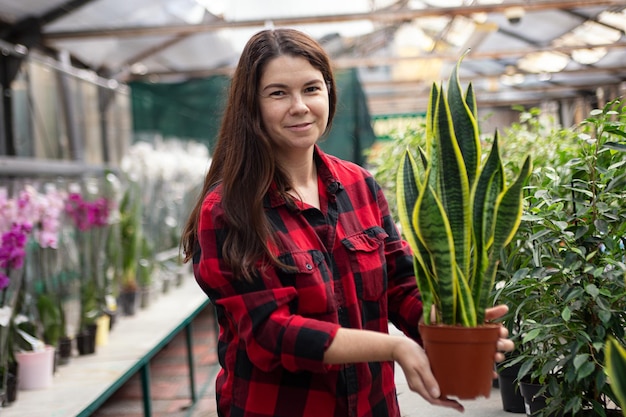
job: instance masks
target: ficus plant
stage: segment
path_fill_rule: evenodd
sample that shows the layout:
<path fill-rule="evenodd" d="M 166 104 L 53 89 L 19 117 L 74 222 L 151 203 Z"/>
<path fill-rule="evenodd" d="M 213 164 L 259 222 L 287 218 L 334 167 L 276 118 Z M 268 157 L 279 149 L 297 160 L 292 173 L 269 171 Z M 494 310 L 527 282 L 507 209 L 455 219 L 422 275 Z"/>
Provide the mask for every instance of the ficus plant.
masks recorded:
<path fill-rule="evenodd" d="M 435 306 L 437 323 L 474 327 L 483 323 L 485 311 L 489 304 L 501 248 L 507 245 L 515 233 L 521 219 L 523 186 L 531 171 L 531 159 L 527 156 L 517 177 L 511 184 L 507 184 L 504 167 L 500 157 L 497 131 L 488 157 L 483 161 L 477 119 L 477 107 L 472 84 L 463 92 L 458 73 L 462 57 L 453 69 L 446 93 L 443 86 L 432 84 L 427 113 L 426 143 L 424 148 L 406 150 L 398 170 L 396 189 L 400 222 L 404 236 L 413 251 L 415 275 L 421 294 L 425 312 Z M 425 314 L 425 323 L 430 324 L 431 318 Z M 419 154 L 419 164 L 413 154 Z"/>
<path fill-rule="evenodd" d="M 519 380 L 543 384 L 541 394 L 546 396 L 547 408 L 539 415 L 591 415 L 605 417 L 611 414 L 617 402 L 614 384 L 607 380 L 605 365 L 606 352 L 605 343 L 609 336 L 623 345 L 626 341 L 626 259 L 625 255 L 626 207 L 623 202 L 626 197 L 626 106 L 619 98 L 592 112 L 581 124 L 571 129 L 575 139 L 556 156 L 556 160 L 535 170 L 529 184 L 522 222 L 511 245 L 506 250 L 506 259 L 500 264 L 500 274 L 513 276 L 498 290 L 496 298 L 509 304 L 515 325 L 513 336 L 518 350 L 509 363 L 520 365 Z"/>

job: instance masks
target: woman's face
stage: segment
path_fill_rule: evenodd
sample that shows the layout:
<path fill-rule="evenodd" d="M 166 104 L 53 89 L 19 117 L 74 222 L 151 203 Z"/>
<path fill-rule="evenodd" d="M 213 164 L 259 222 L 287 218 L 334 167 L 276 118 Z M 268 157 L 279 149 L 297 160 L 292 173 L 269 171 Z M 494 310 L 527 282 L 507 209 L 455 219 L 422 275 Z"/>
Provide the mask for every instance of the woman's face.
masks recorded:
<path fill-rule="evenodd" d="M 309 149 L 313 146 L 325 131 L 329 115 L 329 97 L 326 84 L 321 72 L 312 66 L 305 58 L 284 55 L 275 58 L 268 62 L 261 77 L 259 85 L 261 115 L 263 124 L 277 151 L 283 153 Z"/>

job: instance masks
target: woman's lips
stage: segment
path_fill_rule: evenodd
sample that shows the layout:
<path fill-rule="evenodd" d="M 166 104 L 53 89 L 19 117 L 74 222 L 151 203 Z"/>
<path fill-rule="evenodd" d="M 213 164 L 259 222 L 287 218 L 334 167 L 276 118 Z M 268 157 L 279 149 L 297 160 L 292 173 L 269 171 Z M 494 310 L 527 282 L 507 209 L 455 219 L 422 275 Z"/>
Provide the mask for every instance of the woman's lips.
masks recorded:
<path fill-rule="evenodd" d="M 313 124 L 311 123 L 299 123 L 301 124 L 296 124 L 287 126 L 288 129 L 293 130 L 305 130 L 311 126 Z"/>

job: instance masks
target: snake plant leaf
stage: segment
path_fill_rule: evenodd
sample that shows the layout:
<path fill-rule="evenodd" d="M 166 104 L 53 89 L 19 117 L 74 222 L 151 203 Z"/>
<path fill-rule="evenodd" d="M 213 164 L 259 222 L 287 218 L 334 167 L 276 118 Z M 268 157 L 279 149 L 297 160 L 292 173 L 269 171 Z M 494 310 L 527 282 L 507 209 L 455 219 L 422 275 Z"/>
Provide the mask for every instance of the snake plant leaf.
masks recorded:
<path fill-rule="evenodd" d="M 418 151 L 425 173 L 421 179 L 418 165 L 408 150 L 400 164 L 397 179 L 397 192 L 400 220 L 406 239 L 413 250 L 415 274 L 426 312 L 430 312 L 431 304 L 436 306 L 437 321 L 449 325 L 476 326 L 484 321 L 484 314 L 494 282 L 500 252 L 511 240 L 521 221 L 523 185 L 530 174 L 531 166 L 530 158 L 526 159 L 517 180 L 506 189 L 505 172 L 500 156 L 497 132 L 489 156 L 482 167 L 476 100 L 472 84 L 463 95 L 458 74 L 460 59 L 452 73 L 447 95 L 442 87 L 434 83 L 430 94 L 426 120 L 426 146 Z M 424 322 L 430 323 L 430 315 L 425 313 Z"/>
<path fill-rule="evenodd" d="M 451 323 L 455 321 L 456 315 L 456 293 L 454 283 L 457 279 L 457 267 L 455 263 L 455 247 L 452 233 L 446 213 L 442 203 L 437 196 L 435 190 L 425 182 L 420 191 L 420 195 L 414 211 L 413 220 L 418 237 L 426 251 L 425 256 L 418 257 L 423 269 L 433 269 L 430 279 L 436 282 L 439 292 L 439 300 L 441 307 L 441 317 L 444 323 Z M 431 171 L 430 167 L 427 173 L 427 180 Z M 427 259 L 430 265 L 426 263 Z"/>
<path fill-rule="evenodd" d="M 403 235 L 414 255 L 413 260 L 414 266 L 414 270 L 418 287 L 421 291 L 421 295 L 424 311 L 430 311 L 431 306 L 436 302 L 435 296 L 438 292 L 436 285 L 429 277 L 432 276 L 428 262 L 421 258 L 422 254 L 427 252 L 419 240 L 416 233 L 412 220 L 412 216 L 418 198 L 418 194 L 420 186 L 419 171 L 417 164 L 408 149 L 407 149 L 401 162 L 397 176 L 397 188 L 398 213 Z M 430 315 L 425 315 L 425 321 L 430 319 Z"/>
<path fill-rule="evenodd" d="M 527 156 L 515 182 L 506 190 L 497 203 L 493 243 L 494 249 L 498 251 L 509 243 L 514 236 L 521 221 L 522 209 L 522 201 L 523 187 L 531 172 L 532 168 L 531 158 Z"/>
<path fill-rule="evenodd" d="M 504 169 L 499 155 L 498 138 L 498 132 L 496 131 L 493 144 L 488 157 L 483 167 L 473 190 L 473 230 L 475 242 L 475 258 L 474 273 L 469 281 L 474 299 L 480 299 L 480 291 L 482 290 L 485 271 L 488 263 L 488 255 L 485 249 L 490 245 L 493 237 L 493 219 L 495 212 L 495 205 L 498 197 L 504 189 Z"/>
<path fill-rule="evenodd" d="M 418 193 L 420 185 L 419 171 L 415 160 L 407 148 L 404 154 L 399 167 L 396 180 L 398 214 L 403 234 L 409 245 L 414 253 L 418 253 L 420 249 L 418 245 L 418 239 L 413 226 L 411 218 L 418 198 Z"/>
<path fill-rule="evenodd" d="M 478 181 L 474 190 L 473 203 L 473 218 L 474 230 L 477 236 L 477 244 L 488 246 L 490 244 L 493 234 L 493 220 L 495 205 L 497 198 L 504 189 L 504 169 L 499 152 L 499 143 L 498 133 L 496 130 L 494 138 L 493 144 L 486 162 L 481 171 Z"/>
<path fill-rule="evenodd" d="M 458 60 L 450 78 L 448 86 L 448 101 L 453 128 L 462 154 L 466 169 L 470 187 L 472 186 L 478 174 L 480 159 L 480 142 L 477 122 L 471 109 L 466 101 L 468 96 L 464 97 L 459 77 L 459 70 L 463 57 Z"/>
<path fill-rule="evenodd" d="M 606 360 L 605 367 L 607 375 L 608 373 L 611 388 L 615 395 L 623 412 L 626 412 L 626 350 L 614 337 L 609 336 L 605 344 L 605 356 Z"/>
<path fill-rule="evenodd" d="M 421 163 L 422 161 L 422 165 L 424 168 L 425 171 L 429 163 L 428 156 L 424 150 L 421 146 L 418 147 Z"/>
<path fill-rule="evenodd" d="M 421 257 L 415 256 L 413 258 L 413 265 L 417 284 L 420 291 L 420 295 L 422 302 L 423 312 L 430 312 L 433 305 L 439 304 L 438 296 L 439 292 L 437 285 L 430 277 L 432 277 L 432 273 L 423 269 L 422 264 L 420 261 Z M 424 323 L 428 325 L 431 324 L 431 318 L 430 314 L 423 314 Z"/>
<path fill-rule="evenodd" d="M 458 307 L 456 311 L 457 315 L 455 322 L 461 324 L 466 327 L 472 327 L 477 326 L 478 322 L 477 321 L 476 308 L 469 284 L 467 278 L 463 276 L 463 272 L 457 267 L 458 279 L 454 281 Z"/>
<path fill-rule="evenodd" d="M 468 178 L 462 153 L 455 135 L 451 111 L 442 91 L 437 110 L 435 132 L 438 138 L 438 158 L 436 162 L 431 162 L 436 169 L 438 180 L 437 194 L 445 210 L 455 245 L 455 258 L 465 275 L 469 277 L 470 269 L 470 244 L 471 236 L 470 221 L 471 207 L 469 203 L 470 195 Z"/>
<path fill-rule="evenodd" d="M 469 83 L 466 94 L 465 101 L 473 116 L 476 121 L 477 119 L 477 106 L 475 92 L 472 83 Z M 477 124 L 477 128 L 479 127 Z"/>
<path fill-rule="evenodd" d="M 426 155 L 433 155 L 434 153 L 432 148 L 435 144 L 433 140 L 431 139 L 435 137 L 435 118 L 437 111 L 438 104 L 441 93 L 439 86 L 435 83 L 433 83 L 430 91 L 427 111 L 426 118 Z"/>
<path fill-rule="evenodd" d="M 524 184 L 530 175 L 532 168 L 531 158 L 527 156 L 516 180 L 511 186 L 501 193 L 496 202 L 496 207 L 495 222 L 492 243 L 488 249 L 489 257 L 487 268 L 483 278 L 482 284 L 474 298 L 475 303 L 479 306 L 485 305 L 489 294 L 494 284 L 500 252 L 511 240 L 514 236 L 521 221 L 523 209 L 523 188 Z M 484 308 L 479 308 L 477 314 L 479 322 L 484 320 Z"/>

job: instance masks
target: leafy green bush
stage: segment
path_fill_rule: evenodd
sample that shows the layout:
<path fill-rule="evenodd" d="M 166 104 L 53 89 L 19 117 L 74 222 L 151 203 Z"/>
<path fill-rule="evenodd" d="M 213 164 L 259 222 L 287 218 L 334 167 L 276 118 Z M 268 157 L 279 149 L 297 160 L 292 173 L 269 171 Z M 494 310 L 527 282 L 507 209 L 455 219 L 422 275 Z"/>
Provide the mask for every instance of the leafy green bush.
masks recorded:
<path fill-rule="evenodd" d="M 592 410 L 593 415 L 604 416 L 615 398 L 606 377 L 604 366 L 605 340 L 610 336 L 624 344 L 626 323 L 626 252 L 624 247 L 626 232 L 626 152 L 626 108 L 621 100 L 615 100 L 601 109 L 594 110 L 585 121 L 574 129 L 565 129 L 562 136 L 569 139 L 574 134 L 577 144 L 559 149 L 535 170 L 528 192 L 525 214 L 514 241 L 502 260 L 500 272 L 505 278 L 496 295 L 497 300 L 512 305 L 508 324 L 518 342 L 518 356 L 510 362 L 522 364 L 519 376 L 544 383 L 549 405 L 542 415 L 550 415 L 558 411 L 577 415 L 583 410 Z"/>
<path fill-rule="evenodd" d="M 425 119 L 418 121 L 415 126 L 411 126 L 404 130 L 394 130 L 388 133 L 390 140 L 380 141 L 372 148 L 367 151 L 367 168 L 377 180 L 387 196 L 390 210 L 394 219 L 398 220 L 398 211 L 396 202 L 394 197 L 396 194 L 396 180 L 399 161 L 401 161 L 406 149 L 416 149 L 425 145 L 426 125 Z"/>

